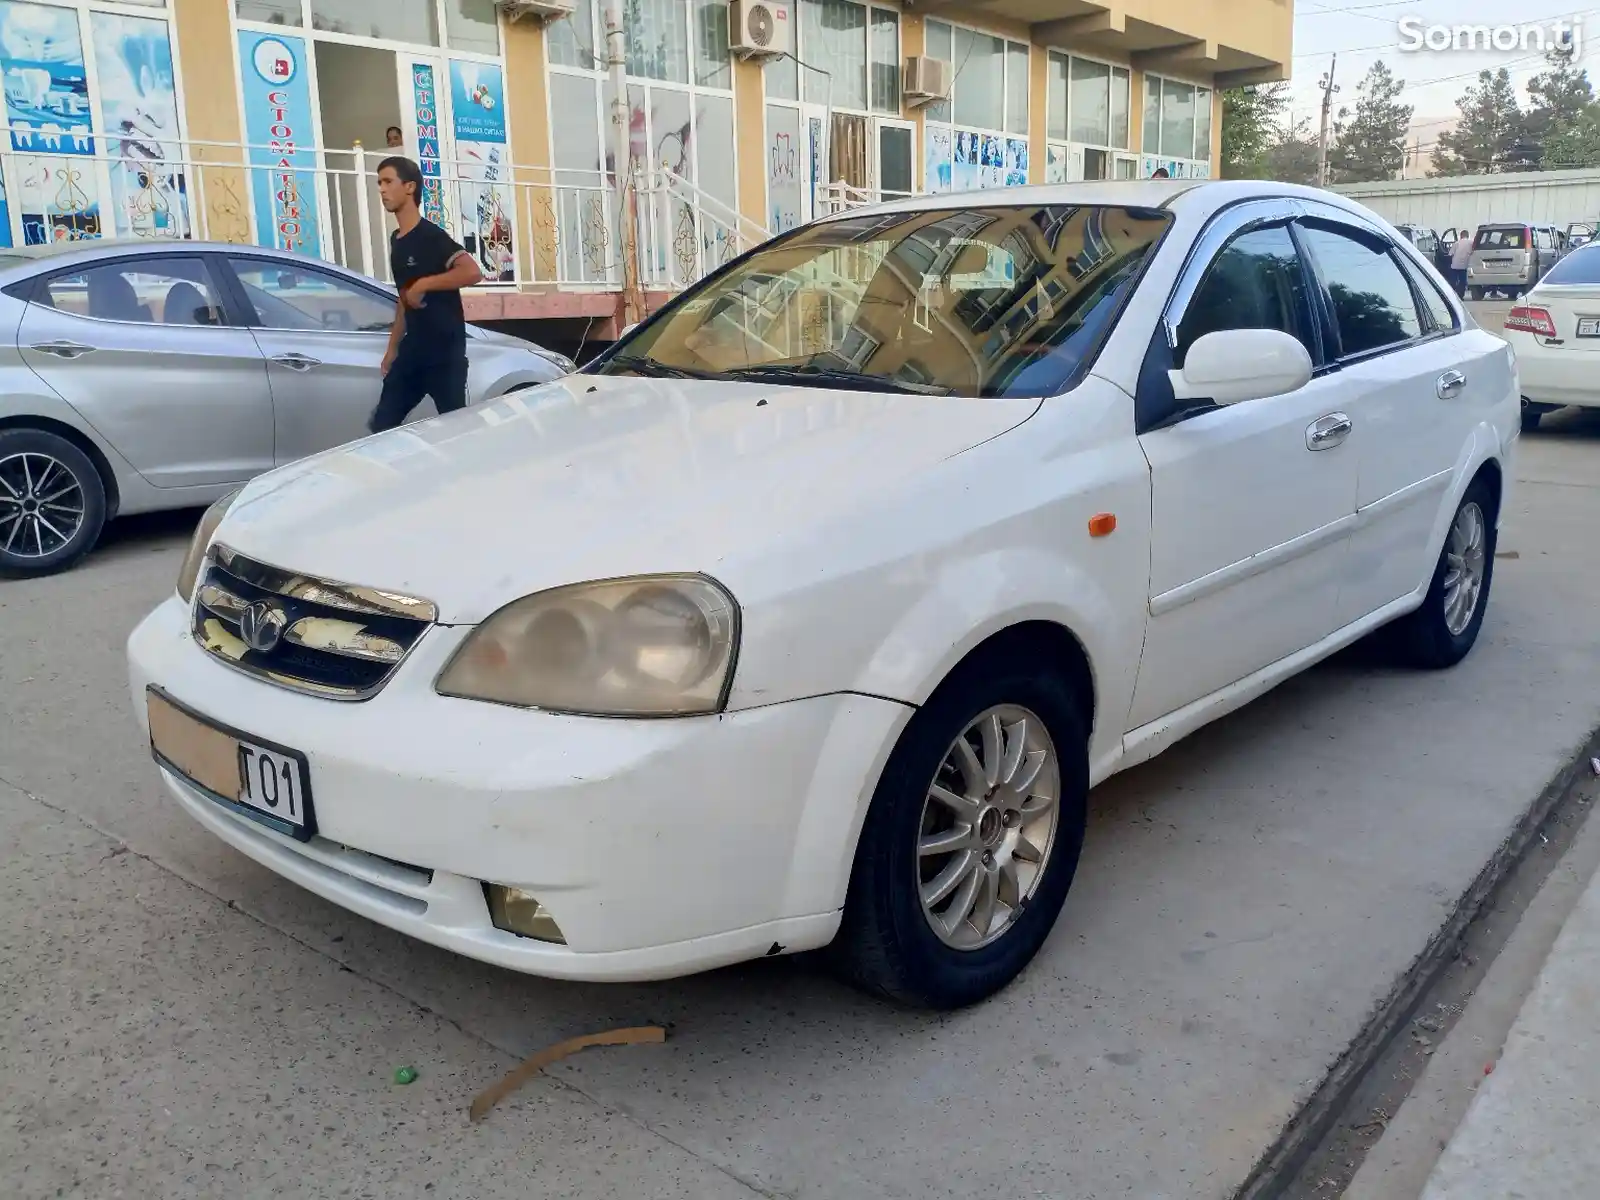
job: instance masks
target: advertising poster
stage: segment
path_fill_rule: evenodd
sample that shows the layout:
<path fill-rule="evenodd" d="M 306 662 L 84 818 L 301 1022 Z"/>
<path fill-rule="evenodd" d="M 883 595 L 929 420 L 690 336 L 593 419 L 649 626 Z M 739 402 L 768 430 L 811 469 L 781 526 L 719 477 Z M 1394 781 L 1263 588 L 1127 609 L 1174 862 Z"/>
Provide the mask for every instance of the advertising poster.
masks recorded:
<path fill-rule="evenodd" d="M 1004 156 L 1004 182 L 1007 187 L 1022 186 L 1028 184 L 1029 159 L 1028 143 L 1026 139 L 1016 138 L 1008 138 L 1005 143 Z"/>
<path fill-rule="evenodd" d="M 77 10 L 0 0 L 0 70 L 3 74 L 8 122 L 12 128 L 13 149 L 24 152 L 84 155 L 94 154 L 91 110 Z"/>
<path fill-rule="evenodd" d="M 1004 185 L 1004 160 L 1002 146 L 1002 139 L 993 135 L 981 135 L 980 140 L 980 160 L 979 187 L 986 189 L 998 188 Z"/>
<path fill-rule="evenodd" d="M 1067 148 L 1050 144 L 1047 148 L 1047 154 L 1045 182 L 1053 184 L 1067 183 Z"/>
<path fill-rule="evenodd" d="M 315 175 L 315 129 L 311 107 L 305 42 L 297 37 L 239 31 L 240 70 L 246 119 L 246 139 L 250 145 L 251 185 L 258 244 L 320 256 Z"/>
<path fill-rule="evenodd" d="M 488 282 L 511 282 L 515 279 L 514 226 L 515 201 L 509 184 L 509 158 L 502 69 L 496 65 L 460 60 L 450 61 L 452 130 L 461 197 L 462 243 L 478 259 Z"/>
<path fill-rule="evenodd" d="M 953 191 L 952 167 L 953 163 L 952 131 L 947 127 L 930 124 L 926 125 L 925 140 L 925 171 L 924 175 L 926 191 L 938 193 Z"/>
<path fill-rule="evenodd" d="M 102 117 L 111 162 L 112 224 L 116 237 L 187 237 L 193 231 L 187 214 L 172 57 L 166 21 L 96 12 L 90 18 Z"/>
<path fill-rule="evenodd" d="M 12 236 L 9 207 L 7 201 L 5 188 L 3 180 L 0 180 L 0 248 L 12 248 Z"/>
<path fill-rule="evenodd" d="M 97 238 L 103 233 L 95 165 L 76 156 L 56 155 L 15 156 L 9 163 L 18 187 L 16 201 L 20 209 L 25 245 L 35 245 Z"/>
<path fill-rule="evenodd" d="M 767 107 L 767 135 L 769 228 L 774 235 L 797 227 L 801 220 L 802 194 L 800 167 L 801 150 L 799 144 L 800 118 L 797 110 L 784 106 L 772 105 Z"/>
<path fill-rule="evenodd" d="M 413 63 L 411 67 L 413 104 L 416 129 L 416 149 L 419 166 L 424 177 L 420 207 L 424 218 L 442 227 L 446 226 L 442 181 L 442 155 L 440 141 L 438 96 L 433 66 L 425 63 Z"/>

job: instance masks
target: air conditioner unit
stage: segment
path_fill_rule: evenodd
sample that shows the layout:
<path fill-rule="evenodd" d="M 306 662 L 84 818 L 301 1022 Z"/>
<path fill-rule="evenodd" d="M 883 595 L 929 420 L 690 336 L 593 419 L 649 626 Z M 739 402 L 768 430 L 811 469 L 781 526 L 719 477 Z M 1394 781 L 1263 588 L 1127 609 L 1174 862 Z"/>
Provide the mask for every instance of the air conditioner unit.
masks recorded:
<path fill-rule="evenodd" d="M 926 56 L 910 56 L 905 59 L 903 78 L 903 93 L 906 104 L 913 107 L 948 99 L 951 91 L 952 64 L 948 61 Z"/>
<path fill-rule="evenodd" d="M 766 58 L 779 57 L 790 53 L 793 44 L 791 11 L 788 5 L 767 0 L 731 0 L 729 7 L 729 27 L 730 51 L 744 58 Z"/>
<path fill-rule="evenodd" d="M 510 20 L 514 22 L 525 16 L 531 16 L 546 21 L 571 16 L 575 10 L 577 0 L 496 0 L 496 7 L 507 15 Z"/>

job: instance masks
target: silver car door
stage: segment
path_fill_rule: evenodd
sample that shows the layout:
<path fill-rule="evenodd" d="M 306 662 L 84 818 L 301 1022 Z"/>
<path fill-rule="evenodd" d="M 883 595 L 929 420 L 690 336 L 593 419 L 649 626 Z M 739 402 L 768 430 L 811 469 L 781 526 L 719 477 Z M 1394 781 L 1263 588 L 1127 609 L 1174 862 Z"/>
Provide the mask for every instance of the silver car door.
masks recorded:
<path fill-rule="evenodd" d="M 273 466 L 273 411 L 265 364 L 250 331 L 229 324 L 218 283 L 201 254 L 115 256 L 50 274 L 37 282 L 17 332 L 22 360 L 109 442 L 152 485 L 166 489 L 244 481 Z"/>
<path fill-rule="evenodd" d="M 280 465 L 364 436 L 381 388 L 381 363 L 395 311 L 395 301 L 383 291 L 297 261 L 238 254 L 228 258 L 254 319 L 253 333 L 268 366 L 276 415 L 276 460 Z M 436 414 L 430 400 L 412 414 L 413 419 Z"/>

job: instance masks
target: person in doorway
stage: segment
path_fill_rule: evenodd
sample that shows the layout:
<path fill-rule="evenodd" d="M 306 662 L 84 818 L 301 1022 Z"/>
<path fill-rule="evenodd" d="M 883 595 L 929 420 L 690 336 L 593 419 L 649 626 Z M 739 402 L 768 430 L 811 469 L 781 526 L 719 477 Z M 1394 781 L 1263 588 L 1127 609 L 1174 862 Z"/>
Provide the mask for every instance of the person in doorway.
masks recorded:
<path fill-rule="evenodd" d="M 400 426 L 425 396 L 430 396 L 440 414 L 465 407 L 468 370 L 465 326 L 461 290 L 478 284 L 484 278 L 478 262 L 441 227 L 423 218 L 418 203 L 424 179 L 417 162 L 395 155 L 379 163 L 378 186 L 384 209 L 395 217 L 397 227 L 390 237 L 391 273 L 399 293 L 395 318 L 382 364 L 383 380 L 380 398 L 368 426 L 375 433 Z"/>
<path fill-rule="evenodd" d="M 1152 179 L 1166 179 L 1171 178 L 1166 167 L 1158 167 L 1152 174 Z"/>
<path fill-rule="evenodd" d="M 392 125 L 386 129 L 386 147 L 392 150 L 399 150 L 404 148 L 404 135 L 400 127 Z"/>
<path fill-rule="evenodd" d="M 1458 297 L 1466 298 L 1468 285 L 1468 270 L 1474 242 L 1474 232 L 1470 227 L 1462 226 L 1452 250 L 1450 264 L 1450 282 Z"/>

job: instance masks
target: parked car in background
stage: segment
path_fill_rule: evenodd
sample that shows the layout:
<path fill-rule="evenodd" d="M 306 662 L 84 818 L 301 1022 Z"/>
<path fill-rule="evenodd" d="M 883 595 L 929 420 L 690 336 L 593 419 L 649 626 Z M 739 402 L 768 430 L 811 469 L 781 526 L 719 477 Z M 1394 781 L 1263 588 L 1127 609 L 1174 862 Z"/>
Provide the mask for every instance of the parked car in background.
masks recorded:
<path fill-rule="evenodd" d="M 198 528 L 174 590 L 129 639 L 131 697 L 168 791 L 196 821 L 258 862 L 340 905 L 428 942 L 532 975 L 601 981 L 658 978 L 826 946 L 843 972 L 872 993 L 938 1009 L 973 1003 L 1006 985 L 1043 945 L 1069 892 L 1087 826 L 1087 790 L 1380 627 L 1397 656 L 1428 669 L 1453 666 L 1474 646 L 1489 598 L 1507 460 L 1519 431 L 1512 351 L 1470 320 L 1408 240 L 1351 200 L 1292 185 L 1171 179 L 924 195 L 830 217 L 775 237 L 689 289 L 532 407 L 503 400 L 280 469 L 214 505 Z"/>
<path fill-rule="evenodd" d="M 68 568 L 93 547 L 106 521 L 118 515 L 205 505 L 263 471 L 366 435 L 366 422 L 379 396 L 381 362 L 395 310 L 395 292 L 379 282 L 303 256 L 231 244 L 72 242 L 0 253 L 0 575 L 38 575 Z M 469 401 L 475 403 L 557 378 L 572 368 L 570 361 L 526 341 L 469 326 Z M 417 416 L 435 415 L 429 400 Z"/>
<path fill-rule="evenodd" d="M 1436 232 L 1428 228 L 1412 224 L 1401 224 L 1394 227 L 1447 279 L 1450 266 L 1450 249 Z"/>
<path fill-rule="evenodd" d="M 1467 279 L 1469 298 L 1479 300 L 1493 292 L 1503 293 L 1515 299 L 1535 285 L 1562 257 L 1566 241 L 1566 234 L 1551 225 L 1512 224 L 1485 224 L 1477 229 Z"/>
<path fill-rule="evenodd" d="M 1535 429 L 1545 414 L 1566 406 L 1600 408 L 1600 244 L 1590 244 L 1566 256 L 1513 308 L 1505 323 L 1506 335 L 1516 354 L 1521 388 L 1523 430 Z"/>

